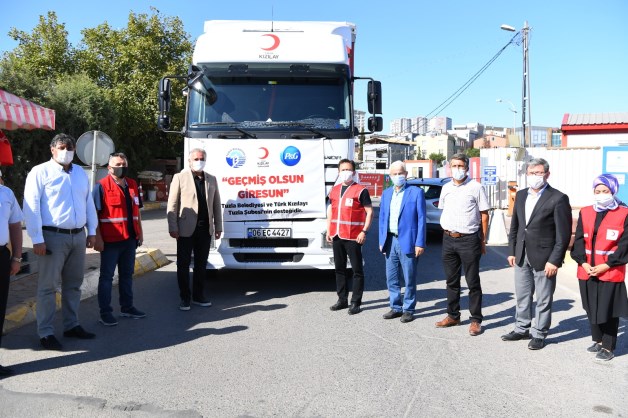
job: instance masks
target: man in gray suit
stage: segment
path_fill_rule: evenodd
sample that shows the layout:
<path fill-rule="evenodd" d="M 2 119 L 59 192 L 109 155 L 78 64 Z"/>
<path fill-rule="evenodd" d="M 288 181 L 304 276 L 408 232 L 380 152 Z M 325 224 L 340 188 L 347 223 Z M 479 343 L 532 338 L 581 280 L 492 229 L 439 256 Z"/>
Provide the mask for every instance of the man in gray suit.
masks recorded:
<path fill-rule="evenodd" d="M 563 263 L 570 240 L 572 228 L 572 214 L 568 196 L 553 188 L 546 182 L 550 174 L 548 161 L 538 158 L 527 162 L 527 183 L 529 188 L 517 191 L 509 236 L 509 255 L 507 259 L 510 266 L 515 268 L 515 290 L 516 300 L 515 329 L 501 337 L 503 341 L 515 341 L 530 338 L 530 332 L 532 337 L 528 345 L 529 350 L 537 350 L 542 349 L 551 324 L 551 313 L 557 270 Z M 536 299 L 535 324 L 532 328 L 532 301 L 536 288 Z"/>
<path fill-rule="evenodd" d="M 204 171 L 206 158 L 206 151 L 197 148 L 190 151 L 188 161 L 189 167 L 174 176 L 170 186 L 167 209 L 167 217 L 170 236 L 177 239 L 177 275 L 181 301 L 178 309 L 185 311 L 190 310 L 190 303 L 205 307 L 211 306 L 208 295 L 208 279 L 206 273 L 207 261 L 212 238 L 219 239 L 222 233 L 222 212 L 221 203 L 216 177 Z M 193 283 L 191 292 L 189 284 L 189 268 L 191 261 L 192 251 L 194 255 Z"/>

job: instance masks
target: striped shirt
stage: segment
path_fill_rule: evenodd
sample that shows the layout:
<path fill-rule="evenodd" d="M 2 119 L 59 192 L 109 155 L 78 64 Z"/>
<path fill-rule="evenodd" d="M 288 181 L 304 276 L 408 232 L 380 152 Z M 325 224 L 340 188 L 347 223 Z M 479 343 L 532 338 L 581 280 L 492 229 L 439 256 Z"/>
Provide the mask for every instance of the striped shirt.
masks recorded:
<path fill-rule="evenodd" d="M 453 180 L 445 184 L 442 188 L 439 203 L 439 208 L 443 210 L 440 220 L 441 226 L 444 230 L 466 234 L 476 233 L 481 227 L 481 211 L 486 211 L 490 209 L 485 189 L 480 183 L 467 177 L 465 181 L 457 186 Z"/>
<path fill-rule="evenodd" d="M 391 197 L 389 217 L 389 232 L 394 234 L 398 234 L 398 224 L 401 207 L 402 201 L 406 187 L 405 185 L 398 191 L 393 187 L 393 192 Z"/>

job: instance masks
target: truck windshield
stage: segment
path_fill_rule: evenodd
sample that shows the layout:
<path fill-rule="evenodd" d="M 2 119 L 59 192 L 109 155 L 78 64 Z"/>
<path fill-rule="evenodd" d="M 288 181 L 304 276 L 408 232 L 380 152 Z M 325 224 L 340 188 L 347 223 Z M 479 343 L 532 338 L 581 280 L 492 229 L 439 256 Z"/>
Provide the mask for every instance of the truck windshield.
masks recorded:
<path fill-rule="evenodd" d="M 211 105 L 206 102 L 204 97 L 194 91 L 189 90 L 188 128 L 193 128 L 230 125 L 248 129 L 271 129 L 289 122 L 291 127 L 300 126 L 304 129 L 349 129 L 351 124 L 349 104 L 349 84 L 342 74 L 330 73 L 320 76 L 284 76 L 270 73 L 251 76 L 209 76 L 217 93 L 217 101 Z"/>

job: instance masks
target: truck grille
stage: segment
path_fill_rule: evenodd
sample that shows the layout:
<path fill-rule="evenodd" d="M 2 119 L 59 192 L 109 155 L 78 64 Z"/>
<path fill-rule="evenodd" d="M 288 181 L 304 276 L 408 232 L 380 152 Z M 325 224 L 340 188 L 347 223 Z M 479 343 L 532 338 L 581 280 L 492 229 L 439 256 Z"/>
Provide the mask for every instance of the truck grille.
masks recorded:
<path fill-rule="evenodd" d="M 229 246 L 233 248 L 275 248 L 298 247 L 308 247 L 308 239 L 303 238 L 299 239 L 288 239 L 282 238 L 272 239 L 236 238 L 238 239 L 229 239 Z"/>
<path fill-rule="evenodd" d="M 233 256 L 237 262 L 243 263 L 252 262 L 261 263 L 266 262 L 271 263 L 294 262 L 300 262 L 305 254 L 301 253 L 234 253 Z"/>

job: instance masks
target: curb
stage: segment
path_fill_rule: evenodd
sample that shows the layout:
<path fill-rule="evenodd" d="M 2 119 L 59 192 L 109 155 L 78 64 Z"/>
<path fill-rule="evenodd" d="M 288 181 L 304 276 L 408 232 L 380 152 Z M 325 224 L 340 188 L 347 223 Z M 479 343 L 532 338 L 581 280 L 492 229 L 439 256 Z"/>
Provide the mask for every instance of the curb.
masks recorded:
<path fill-rule="evenodd" d="M 8 309 L 5 316 L 5 321 L 3 329 L 3 334 L 27 324 L 36 321 L 36 296 L 28 299 L 21 304 Z M 171 263 L 159 249 L 139 249 L 136 254 L 134 273 L 134 278 L 162 267 Z M 81 286 L 81 300 L 97 295 L 98 290 L 99 270 L 93 270 L 85 274 L 83 282 Z M 57 311 L 61 309 L 61 295 L 58 291 L 56 294 L 56 307 Z M 115 286 L 118 282 L 117 273 L 112 280 Z"/>

